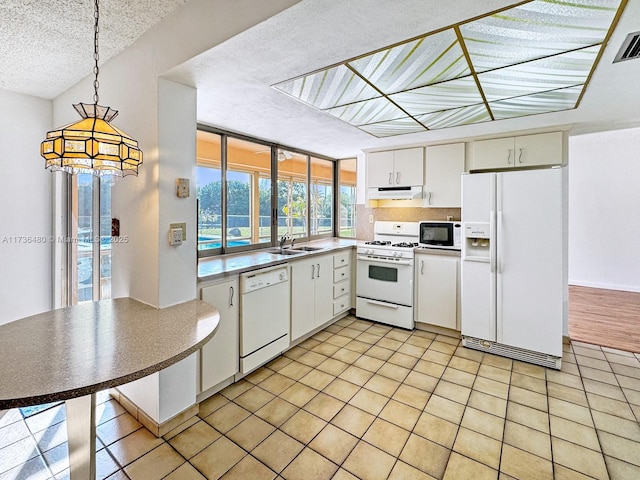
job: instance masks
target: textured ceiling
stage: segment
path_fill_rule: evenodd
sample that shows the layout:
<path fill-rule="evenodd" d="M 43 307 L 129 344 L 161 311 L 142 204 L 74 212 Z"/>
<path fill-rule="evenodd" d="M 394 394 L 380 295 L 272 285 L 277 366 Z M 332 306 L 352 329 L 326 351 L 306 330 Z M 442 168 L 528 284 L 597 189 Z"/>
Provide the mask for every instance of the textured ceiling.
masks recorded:
<path fill-rule="evenodd" d="M 386 2 L 375 0 L 354 0 L 339 2 L 332 0 L 304 0 L 285 11 L 178 66 L 167 74 L 169 78 L 198 87 L 198 119 L 203 123 L 255 136 L 285 145 L 341 158 L 357 154 L 364 149 L 380 149 L 411 144 L 442 143 L 464 139 L 501 135 L 507 132 L 531 132 L 561 128 L 574 133 L 640 126 L 640 110 L 628 107 L 640 103 L 636 84 L 640 74 L 640 60 L 611 64 L 627 33 L 640 30 L 640 0 L 629 1 L 577 109 L 454 127 L 383 138 L 377 138 L 325 112 L 310 108 L 298 100 L 277 91 L 272 85 L 316 71 L 400 42 L 432 32 L 521 3 L 507 0 L 451 0 L 397 0 Z"/>
<path fill-rule="evenodd" d="M 529 2 L 437 32 L 352 59 L 340 64 L 274 85 L 280 91 L 378 137 L 383 137 L 563 110 L 575 108 L 620 6 L 620 0 L 575 0 L 571 3 L 547 0 L 534 0 Z"/>
<path fill-rule="evenodd" d="M 310 108 L 299 101 L 277 91 L 273 85 L 382 48 L 521 3 L 510 0 L 388 0 L 302 0 L 293 6 L 167 72 L 166 77 L 198 88 L 198 121 L 279 143 L 283 145 L 336 157 L 352 156 L 366 149 L 380 149 L 403 145 L 437 143 L 516 132 L 564 129 L 574 133 L 640 126 L 640 94 L 636 85 L 640 74 L 640 60 L 612 64 L 614 57 L 628 33 L 640 31 L 640 0 L 629 1 L 577 109 L 382 138 L 377 138 L 326 113 Z M 92 0 L 0 0 L 0 88 L 51 99 L 92 73 Z M 172 21 L 171 12 L 186 0 L 101 0 L 101 64 L 131 43 L 165 16 L 168 23 Z M 193 4 L 194 8 L 208 0 L 201 0 Z"/>
<path fill-rule="evenodd" d="M 53 98 L 92 72 L 93 64 L 93 31 L 94 3 L 90 0 L 0 0 L 0 7 L 0 88 L 45 98 Z M 124 49 L 165 16 L 188 0 L 101 0 L 100 5 L 100 65 Z"/>

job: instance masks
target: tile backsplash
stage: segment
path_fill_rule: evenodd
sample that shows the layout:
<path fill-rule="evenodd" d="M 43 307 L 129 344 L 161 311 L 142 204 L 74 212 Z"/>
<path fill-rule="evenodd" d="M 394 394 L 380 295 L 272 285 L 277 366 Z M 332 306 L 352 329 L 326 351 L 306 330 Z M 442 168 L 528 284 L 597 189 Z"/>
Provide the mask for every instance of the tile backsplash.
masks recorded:
<path fill-rule="evenodd" d="M 402 206 L 391 208 L 372 208 L 362 204 L 358 204 L 356 212 L 357 223 L 356 234 L 358 240 L 372 240 L 374 224 L 369 222 L 369 216 L 373 214 L 373 221 L 402 221 L 406 222 L 428 220 L 446 220 L 448 216 L 452 216 L 454 220 L 461 220 L 461 208 L 427 208 L 407 206 L 407 207 Z"/>

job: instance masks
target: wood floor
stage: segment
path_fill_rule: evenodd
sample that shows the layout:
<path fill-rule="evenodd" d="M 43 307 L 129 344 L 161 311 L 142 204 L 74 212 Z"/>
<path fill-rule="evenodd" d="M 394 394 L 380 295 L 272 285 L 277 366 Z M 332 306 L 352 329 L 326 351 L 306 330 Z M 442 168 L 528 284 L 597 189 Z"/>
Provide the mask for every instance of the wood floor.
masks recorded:
<path fill-rule="evenodd" d="M 640 293 L 591 288 L 571 285 L 569 289 L 569 337 L 574 340 L 633 352 L 640 353 Z"/>

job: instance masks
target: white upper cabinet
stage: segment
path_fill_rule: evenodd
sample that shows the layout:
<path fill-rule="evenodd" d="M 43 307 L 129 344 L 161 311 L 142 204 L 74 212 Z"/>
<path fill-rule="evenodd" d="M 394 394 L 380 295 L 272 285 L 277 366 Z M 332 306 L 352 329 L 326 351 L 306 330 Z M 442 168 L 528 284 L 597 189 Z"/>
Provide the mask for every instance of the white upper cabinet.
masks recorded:
<path fill-rule="evenodd" d="M 426 147 L 425 158 L 425 195 L 429 207 L 452 208 L 461 208 L 461 176 L 464 171 L 465 149 L 465 143 L 455 143 L 457 144 L 439 145 Z"/>
<path fill-rule="evenodd" d="M 367 154 L 367 183 L 368 187 L 389 187 L 412 186 L 423 185 L 424 175 L 424 151 L 423 147 L 389 151 L 375 152 Z"/>
<path fill-rule="evenodd" d="M 564 164 L 566 155 L 565 140 L 562 132 L 547 133 L 477 141 L 473 142 L 473 154 L 468 166 L 469 171 L 487 170 L 559 165 Z"/>

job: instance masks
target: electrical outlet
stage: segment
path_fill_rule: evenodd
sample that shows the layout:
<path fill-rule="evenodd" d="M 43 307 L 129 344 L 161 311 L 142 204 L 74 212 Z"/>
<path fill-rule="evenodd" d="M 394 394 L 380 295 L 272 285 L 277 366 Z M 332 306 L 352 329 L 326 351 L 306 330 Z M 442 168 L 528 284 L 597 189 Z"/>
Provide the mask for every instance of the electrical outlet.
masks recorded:
<path fill-rule="evenodd" d="M 182 229 L 180 228 L 174 228 L 170 229 L 170 245 L 173 246 L 177 246 L 181 245 L 183 240 L 182 235 Z"/>
<path fill-rule="evenodd" d="M 371 214 L 369 216 L 369 222 L 370 224 L 374 223 L 374 216 L 375 215 Z"/>
<path fill-rule="evenodd" d="M 186 241 L 186 223 L 173 223 L 169 225 L 169 241 L 171 246 L 177 246 L 181 244 Z"/>

